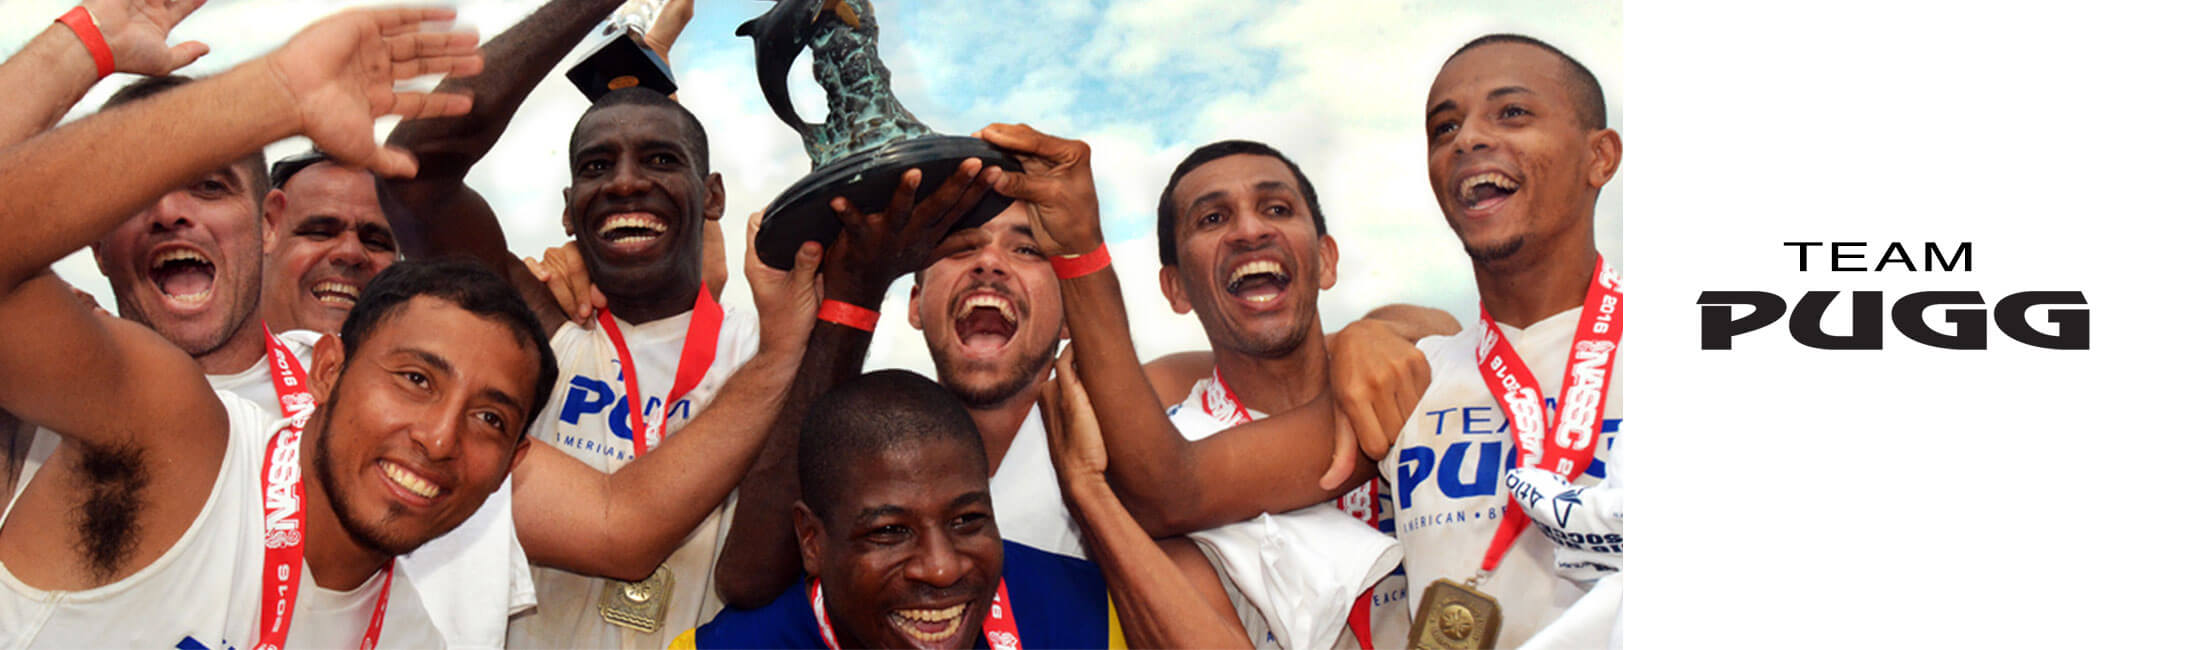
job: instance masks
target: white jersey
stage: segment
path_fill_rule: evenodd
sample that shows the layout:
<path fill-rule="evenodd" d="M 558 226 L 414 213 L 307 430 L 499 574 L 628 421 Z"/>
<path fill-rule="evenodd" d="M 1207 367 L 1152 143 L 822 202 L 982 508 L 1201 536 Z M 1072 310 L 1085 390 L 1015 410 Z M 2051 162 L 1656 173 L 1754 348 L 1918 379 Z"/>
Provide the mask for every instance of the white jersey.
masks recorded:
<path fill-rule="evenodd" d="M 131 647 L 210 649 L 245 647 L 257 642 L 264 566 L 264 521 L 260 481 L 267 443 L 281 420 L 233 394 L 219 393 L 230 424 L 221 469 L 203 507 L 180 538 L 148 566 L 111 584 L 76 592 L 38 590 L 20 582 L 6 566 L 0 564 L 0 647 L 118 648 Z M 400 566 L 393 572 L 381 572 L 353 591 L 339 592 L 318 588 L 306 570 L 288 645 L 297 648 L 355 648 L 368 625 L 383 582 L 393 579 L 379 645 L 389 648 L 437 648 L 445 645 Z"/>
<path fill-rule="evenodd" d="M 1432 381 L 1379 470 L 1393 488 L 1397 513 L 1396 531 L 1405 551 L 1409 611 L 1418 611 L 1423 590 L 1439 578 L 1460 583 L 1478 572 L 1495 531 L 1506 516 L 1509 497 L 1502 480 L 1503 469 L 1511 465 L 1514 447 L 1507 421 L 1476 366 L 1475 349 L 1483 334 L 1473 328 L 1459 335 L 1427 338 L 1418 343 L 1431 368 Z M 1500 648 L 1518 647 L 1578 599 L 1583 589 L 1555 574 L 1554 544 L 1532 525 L 1521 533 L 1491 577 L 1476 587 L 1499 600 L 1503 624 L 1497 641 Z M 1562 395 L 1565 365 L 1581 310 L 1578 306 L 1525 328 L 1496 325 L 1540 384 L 1543 395 Z M 1575 485 L 1594 485 L 1603 477 L 1606 452 L 1615 442 L 1623 412 L 1622 365 L 1616 362 L 1604 395 L 1605 413 L 1595 461 Z"/>
<path fill-rule="evenodd" d="M 490 495 L 470 518 L 448 533 L 397 559 L 397 563 L 417 588 L 429 614 L 452 648 L 502 648 L 509 617 L 535 605 L 529 564 L 518 541 L 510 504 L 510 481 L 506 476 L 500 487 Z M 263 355 L 254 365 L 239 374 L 207 375 L 213 388 L 237 394 L 271 413 L 280 413 L 269 363 Z M 314 344 L 324 335 L 311 330 L 292 330 L 276 336 L 309 369 Z"/>
<path fill-rule="evenodd" d="M 677 635 L 711 619 L 723 606 L 713 587 L 713 567 L 728 529 L 735 492 L 686 537 L 663 564 L 674 582 L 664 622 L 654 633 L 645 634 L 607 622 L 598 611 L 602 590 L 622 583 L 545 567 L 531 569 L 539 603 L 537 610 L 510 619 L 508 643 L 511 647 L 663 648 Z M 551 341 L 561 372 L 545 408 L 529 429 L 536 442 L 550 444 L 601 472 L 613 472 L 635 459 L 626 389 L 618 353 L 604 329 L 571 322 L 557 329 Z M 714 360 L 703 379 L 673 405 L 662 401 L 672 389 L 692 312 L 637 325 L 617 321 L 638 369 L 643 413 L 649 424 L 665 416 L 664 437 L 675 434 L 711 401 L 733 373 L 758 351 L 758 324 L 750 312 L 725 307 Z"/>
<path fill-rule="evenodd" d="M 1039 408 L 1030 408 L 990 481 L 992 502 L 999 532 L 1004 539 L 1054 554 L 1087 560 L 1081 527 L 1066 507 L 1050 453 L 1045 425 Z"/>
<path fill-rule="evenodd" d="M 1346 625 L 1357 595 L 1389 579 L 1393 590 L 1404 590 L 1403 577 L 1390 575 L 1401 562 L 1398 541 L 1368 526 L 1340 502 L 1333 501 L 1189 533 L 1216 569 L 1253 644 L 1261 648 L 1355 648 L 1360 646 Z M 1169 408 L 1169 418 L 1182 436 L 1193 442 L 1266 415 L 1245 407 L 1213 376 L 1197 382 L 1181 404 Z M 1382 607 L 1372 606 L 1372 636 L 1379 647 L 1402 647 L 1407 628 L 1406 612 L 1396 599 L 1386 599 Z"/>

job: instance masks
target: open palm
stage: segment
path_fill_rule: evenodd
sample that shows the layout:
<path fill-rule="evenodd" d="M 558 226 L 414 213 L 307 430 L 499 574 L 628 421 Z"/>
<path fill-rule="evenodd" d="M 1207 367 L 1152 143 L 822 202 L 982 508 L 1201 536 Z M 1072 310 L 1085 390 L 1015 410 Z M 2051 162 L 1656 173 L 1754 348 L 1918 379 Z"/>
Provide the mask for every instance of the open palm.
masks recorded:
<path fill-rule="evenodd" d="M 397 81 L 427 74 L 471 75 L 482 69 L 476 33 L 447 31 L 442 25 L 456 16 L 450 9 L 391 8 L 347 11 L 312 24 L 268 58 L 269 66 L 294 100 L 303 133 L 334 158 L 366 167 L 386 177 L 407 177 L 416 173 L 416 162 L 409 154 L 378 145 L 371 126 L 377 116 L 393 114 L 409 118 L 457 115 L 470 111 L 470 97 L 448 93 L 398 92 L 392 87 Z"/>

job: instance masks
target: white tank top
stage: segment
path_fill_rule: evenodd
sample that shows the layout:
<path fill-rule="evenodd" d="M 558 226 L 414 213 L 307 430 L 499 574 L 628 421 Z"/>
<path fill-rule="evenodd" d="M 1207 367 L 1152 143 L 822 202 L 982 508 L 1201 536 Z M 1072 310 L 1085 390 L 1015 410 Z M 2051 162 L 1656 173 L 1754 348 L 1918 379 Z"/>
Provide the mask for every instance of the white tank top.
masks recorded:
<path fill-rule="evenodd" d="M 727 533 L 735 492 L 689 534 L 664 563 L 675 581 L 664 622 L 655 633 L 645 634 L 608 623 L 598 612 L 600 590 L 616 582 L 545 567 L 531 568 L 539 608 L 510 619 L 507 641 L 511 647 L 663 648 L 677 635 L 710 619 L 723 607 L 712 584 L 714 563 Z M 546 406 L 529 431 L 536 441 L 553 445 L 595 469 L 611 473 L 634 459 L 628 408 L 618 354 L 606 333 L 596 324 L 590 329 L 566 322 L 550 339 L 561 369 Z M 673 385 L 691 312 L 638 325 L 617 321 L 638 369 L 644 412 L 649 423 L 667 413 L 664 436 L 673 435 L 710 401 L 733 373 L 757 352 L 758 326 L 751 312 L 725 306 L 715 360 L 703 379 L 673 405 L 660 403 Z"/>
<path fill-rule="evenodd" d="M 1495 532 L 1505 515 L 1527 517 L 1523 512 L 1507 512 L 1508 494 L 1501 477 L 1515 450 L 1506 418 L 1477 369 L 1474 353 L 1482 332 L 1472 328 L 1460 335 L 1427 338 L 1418 343 L 1431 367 L 1432 381 L 1379 470 L 1393 487 L 1397 533 L 1405 551 L 1403 565 L 1408 578 L 1408 612 L 1418 610 L 1423 590 L 1439 578 L 1461 583 L 1476 573 Z M 1532 525 L 1521 534 L 1491 577 L 1477 587 L 1498 600 L 1502 618 L 1498 647 L 1518 647 L 1576 601 L 1584 591 L 1555 573 L 1554 544 Z M 1525 328 L 1497 325 L 1540 384 L 1544 395 L 1562 395 L 1564 370 L 1580 310 L 1578 306 Z M 1605 394 L 1604 423 L 1593 465 L 1574 484 L 1595 485 L 1604 475 L 1603 462 L 1616 440 L 1623 411 L 1622 364 L 1615 363 Z"/>
<path fill-rule="evenodd" d="M 220 392 L 230 425 L 220 472 L 206 502 L 182 536 L 150 565 L 113 583 L 82 591 L 43 591 L 21 583 L 5 565 L 0 565 L 0 647 L 113 648 L 210 648 L 247 647 L 256 641 L 262 582 L 264 524 L 259 481 L 267 443 L 279 419 L 236 395 Z M 355 647 L 368 623 L 381 582 L 392 578 L 384 572 L 353 591 L 337 592 L 316 588 L 307 570 L 289 643 L 292 648 Z M 445 646 L 399 569 L 390 596 L 380 646 L 387 648 L 432 648 Z"/>

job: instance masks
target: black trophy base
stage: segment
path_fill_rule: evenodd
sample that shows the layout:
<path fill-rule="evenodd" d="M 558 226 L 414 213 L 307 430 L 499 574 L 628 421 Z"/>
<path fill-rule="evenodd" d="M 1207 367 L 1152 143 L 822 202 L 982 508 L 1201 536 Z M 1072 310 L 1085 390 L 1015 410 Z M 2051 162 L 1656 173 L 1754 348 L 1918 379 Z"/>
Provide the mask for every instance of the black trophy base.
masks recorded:
<path fill-rule="evenodd" d="M 843 225 L 828 204 L 836 197 L 846 197 L 858 211 L 872 213 L 886 209 L 905 171 L 916 168 L 922 172 L 916 197 L 923 199 L 937 191 L 965 158 L 978 158 L 984 167 L 997 166 L 1013 172 L 1023 169 L 1014 157 L 980 139 L 960 136 L 931 135 L 891 143 L 850 155 L 814 171 L 783 192 L 769 205 L 754 240 L 759 259 L 772 268 L 787 269 L 793 267 L 798 249 L 807 241 L 819 241 L 825 246 L 834 242 Z M 982 226 L 1013 201 L 991 190 L 952 227 L 952 231 Z"/>

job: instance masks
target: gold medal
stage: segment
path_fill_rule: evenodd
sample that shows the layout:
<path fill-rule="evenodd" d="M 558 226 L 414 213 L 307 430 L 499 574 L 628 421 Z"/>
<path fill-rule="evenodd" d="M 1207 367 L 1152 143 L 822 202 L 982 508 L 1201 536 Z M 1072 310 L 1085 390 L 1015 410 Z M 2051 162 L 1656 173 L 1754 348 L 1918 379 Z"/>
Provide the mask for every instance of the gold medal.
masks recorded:
<path fill-rule="evenodd" d="M 1408 636 L 1410 648 L 1441 650 L 1482 650 L 1495 646 L 1501 622 L 1499 606 L 1495 598 L 1473 588 L 1473 578 L 1464 585 L 1440 578 L 1425 589 Z"/>
<path fill-rule="evenodd" d="M 645 633 L 652 633 L 660 629 L 665 620 L 668 606 L 673 594 L 674 580 L 672 573 L 664 566 L 659 566 L 650 576 L 639 582 L 612 581 L 601 592 L 599 611 L 603 619 L 612 624 Z"/>

